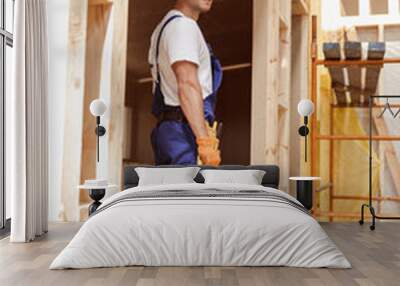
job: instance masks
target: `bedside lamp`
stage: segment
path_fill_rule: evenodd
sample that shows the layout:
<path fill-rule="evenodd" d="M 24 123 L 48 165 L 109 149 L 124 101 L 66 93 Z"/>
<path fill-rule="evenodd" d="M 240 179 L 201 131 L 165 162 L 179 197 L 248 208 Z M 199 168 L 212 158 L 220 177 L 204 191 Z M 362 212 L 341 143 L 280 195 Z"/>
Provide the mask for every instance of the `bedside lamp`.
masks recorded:
<path fill-rule="evenodd" d="M 107 179 L 98 179 L 96 174 L 97 179 L 93 179 L 85 180 L 85 184 L 77 187 L 83 190 L 88 190 L 90 198 L 93 200 L 93 203 L 89 205 L 88 212 L 89 212 L 89 216 L 93 214 L 101 204 L 101 200 L 104 198 L 107 189 L 113 187 L 117 187 L 114 185 L 109 185 Z M 101 99 L 96 99 L 91 102 L 90 107 L 90 111 L 92 115 L 96 117 L 96 126 L 95 133 L 97 137 L 97 162 L 99 162 L 99 137 L 105 135 L 106 131 L 105 127 L 101 125 L 101 116 L 103 116 L 107 109 L 106 105 Z"/>
<path fill-rule="evenodd" d="M 314 111 L 314 105 L 312 101 L 308 99 L 303 99 L 299 102 L 298 107 L 298 114 L 304 118 L 304 125 L 299 128 L 298 132 L 300 136 L 305 137 L 305 162 L 307 162 L 307 136 L 309 133 L 308 122 L 308 118 Z"/>
<path fill-rule="evenodd" d="M 100 117 L 106 112 L 107 108 L 106 104 L 101 100 L 100 99 L 96 99 L 91 102 L 90 107 L 91 114 L 96 117 L 96 127 L 95 132 L 97 136 L 97 162 L 99 162 L 99 138 L 100 136 L 104 136 L 106 132 L 106 130 L 104 126 L 100 125 L 101 122 Z"/>

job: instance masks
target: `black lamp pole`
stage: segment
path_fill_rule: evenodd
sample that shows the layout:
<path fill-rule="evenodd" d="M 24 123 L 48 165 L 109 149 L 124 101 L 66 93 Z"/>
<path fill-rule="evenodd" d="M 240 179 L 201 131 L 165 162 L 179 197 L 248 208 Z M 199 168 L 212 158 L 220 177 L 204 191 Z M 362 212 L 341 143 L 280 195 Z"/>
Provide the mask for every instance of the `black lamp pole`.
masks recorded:
<path fill-rule="evenodd" d="M 97 162 L 99 162 L 99 138 L 100 136 L 104 136 L 106 132 L 106 128 L 101 125 L 100 124 L 100 116 L 96 116 L 96 126 L 95 133 L 97 137 Z"/>
<path fill-rule="evenodd" d="M 96 119 L 96 133 L 95 131 L 97 138 L 97 162 L 99 162 L 99 132 L 98 132 L 100 124 L 100 116 L 97 116 Z"/>
<path fill-rule="evenodd" d="M 307 137 L 309 133 L 309 129 L 307 125 L 308 125 L 308 116 L 304 116 L 304 125 L 299 128 L 298 131 L 298 132 L 300 136 L 305 137 L 305 162 L 307 162 Z"/>

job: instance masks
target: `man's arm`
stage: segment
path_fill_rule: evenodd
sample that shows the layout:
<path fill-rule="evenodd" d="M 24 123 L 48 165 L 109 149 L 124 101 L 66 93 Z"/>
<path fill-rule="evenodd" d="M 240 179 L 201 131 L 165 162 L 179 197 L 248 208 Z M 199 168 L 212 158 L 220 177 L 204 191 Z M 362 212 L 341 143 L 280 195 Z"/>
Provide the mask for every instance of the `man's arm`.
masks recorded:
<path fill-rule="evenodd" d="M 208 135 L 204 117 L 204 106 L 201 87 L 198 78 L 198 67 L 193 63 L 186 61 L 178 61 L 173 64 L 172 67 L 176 77 L 178 88 L 178 94 L 180 101 L 180 105 L 185 116 L 196 138 L 207 138 Z"/>

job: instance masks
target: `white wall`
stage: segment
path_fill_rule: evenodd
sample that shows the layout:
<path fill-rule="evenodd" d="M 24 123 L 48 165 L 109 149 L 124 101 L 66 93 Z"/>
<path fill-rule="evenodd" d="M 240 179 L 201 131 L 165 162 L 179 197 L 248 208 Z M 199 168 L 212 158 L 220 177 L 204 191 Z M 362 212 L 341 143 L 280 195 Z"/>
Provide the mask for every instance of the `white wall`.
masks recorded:
<path fill-rule="evenodd" d="M 105 39 L 103 51 L 102 62 L 102 67 L 100 83 L 100 93 L 99 97 L 105 102 L 107 106 L 110 106 L 111 86 L 111 75 L 112 53 L 113 22 L 113 9 L 110 16 Z M 108 158 L 108 141 L 109 129 L 110 109 L 108 108 L 105 114 L 101 117 L 101 121 L 102 125 L 107 129 L 106 134 L 100 140 L 100 162 L 97 166 L 97 178 L 108 179 L 108 170 L 107 166 Z M 113 194 L 115 190 L 110 190 L 107 191 L 106 198 Z"/>
<path fill-rule="evenodd" d="M 49 217 L 50 221 L 58 220 L 61 202 L 61 180 L 63 145 L 64 121 L 64 105 L 67 75 L 68 45 L 68 27 L 69 5 L 69 0 L 48 0 L 48 26 L 49 48 L 49 101 L 48 103 L 49 121 Z"/>
<path fill-rule="evenodd" d="M 49 220 L 52 221 L 58 220 L 61 204 L 62 166 L 65 107 L 66 88 L 67 80 L 68 46 L 69 4 L 69 0 L 48 0 L 49 46 L 49 154 Z M 109 106 L 111 90 L 110 82 L 111 74 L 113 17 L 110 14 L 110 22 L 108 26 L 103 53 L 102 64 L 102 68 L 99 97 Z M 106 127 L 107 131 L 106 135 L 100 139 L 100 162 L 97 167 L 97 178 L 107 178 L 107 162 L 108 152 L 107 140 L 109 131 L 108 124 L 110 115 L 109 109 L 101 119 L 102 125 Z M 113 192 L 107 192 L 108 197 Z M 81 114 L 76 116 L 84 116 Z"/>

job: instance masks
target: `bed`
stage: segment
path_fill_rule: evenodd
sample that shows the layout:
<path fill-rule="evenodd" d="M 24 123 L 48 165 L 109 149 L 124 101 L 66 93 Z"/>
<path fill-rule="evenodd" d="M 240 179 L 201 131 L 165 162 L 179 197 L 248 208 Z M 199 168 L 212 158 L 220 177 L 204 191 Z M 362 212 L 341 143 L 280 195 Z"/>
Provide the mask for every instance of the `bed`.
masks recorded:
<path fill-rule="evenodd" d="M 134 166 L 128 166 L 125 170 L 125 190 L 105 200 L 98 210 L 86 221 L 73 239 L 50 265 L 50 269 L 113 267 L 141 265 L 146 266 L 272 266 L 350 268 L 350 263 L 322 229 L 319 224 L 297 200 L 278 189 L 279 181 L 279 168 L 275 166 L 265 166 L 221 166 L 220 169 L 254 169 L 266 171 L 262 179 L 262 185 L 228 184 L 204 184 L 204 180 L 199 173 L 195 179 L 196 183 L 143 186 L 138 186 L 139 179 Z M 201 167 L 205 169 L 213 167 Z"/>

